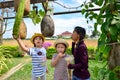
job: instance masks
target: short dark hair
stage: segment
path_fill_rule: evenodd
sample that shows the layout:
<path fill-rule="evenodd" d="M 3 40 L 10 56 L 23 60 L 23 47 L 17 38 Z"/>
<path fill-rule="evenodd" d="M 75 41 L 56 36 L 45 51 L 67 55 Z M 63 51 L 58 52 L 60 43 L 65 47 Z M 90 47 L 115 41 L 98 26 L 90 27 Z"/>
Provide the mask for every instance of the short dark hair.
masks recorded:
<path fill-rule="evenodd" d="M 80 36 L 80 41 L 85 38 L 86 32 L 86 31 L 83 27 L 77 26 L 74 28 L 74 32 L 75 30 Z"/>

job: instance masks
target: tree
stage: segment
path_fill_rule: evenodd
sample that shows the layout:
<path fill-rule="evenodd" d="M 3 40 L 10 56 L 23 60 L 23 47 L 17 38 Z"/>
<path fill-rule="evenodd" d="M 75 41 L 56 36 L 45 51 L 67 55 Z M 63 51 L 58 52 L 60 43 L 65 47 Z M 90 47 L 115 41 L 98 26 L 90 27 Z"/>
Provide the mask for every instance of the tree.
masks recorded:
<path fill-rule="evenodd" d="M 7 22 L 8 20 L 5 21 L 5 25 L 4 22 L 3 18 L 4 16 L 5 11 L 7 15 L 8 18 L 8 13 L 10 12 L 6 9 L 7 10 L 3 9 L 2 10 L 2 14 L 1 12 L 2 15 L 0 19 L 0 45 L 2 45 L 3 41 L 3 35 L 6 31 L 8 22 L 7 24 Z M 5 27 L 4 28 L 4 26 L 5 26 Z"/>
<path fill-rule="evenodd" d="M 82 10 L 82 14 L 86 15 L 85 16 L 85 18 L 87 18 L 91 20 L 95 19 L 96 21 L 94 25 L 94 30 L 96 33 L 98 25 L 102 26 L 101 27 L 101 31 L 102 33 L 100 35 L 100 39 L 99 37 L 98 44 L 97 53 L 99 56 L 97 57 L 101 57 L 100 56 L 108 62 L 108 69 L 112 71 L 116 74 L 119 79 L 120 77 L 120 60 L 119 62 L 120 58 L 120 42 L 119 44 L 120 40 L 120 15 L 119 11 L 120 7 L 120 3 L 119 0 L 91 0 L 91 2 L 86 2 L 87 0 L 84 2 L 85 3 L 81 5 L 83 9 Z M 100 7 L 101 8 L 99 12 L 99 13 L 93 11 L 89 11 L 89 12 L 86 10 L 93 8 L 95 8 L 96 5 Z M 108 74 L 110 75 L 114 74 L 112 73 Z M 113 80 L 113 78 L 110 79 Z M 114 80 L 116 80 L 115 78 Z"/>
<path fill-rule="evenodd" d="M 2 44 L 3 40 L 3 33 L 4 35 L 3 26 L 3 19 L 4 13 L 4 9 L 2 9 L 2 16 L 0 20 L 0 46 Z"/>

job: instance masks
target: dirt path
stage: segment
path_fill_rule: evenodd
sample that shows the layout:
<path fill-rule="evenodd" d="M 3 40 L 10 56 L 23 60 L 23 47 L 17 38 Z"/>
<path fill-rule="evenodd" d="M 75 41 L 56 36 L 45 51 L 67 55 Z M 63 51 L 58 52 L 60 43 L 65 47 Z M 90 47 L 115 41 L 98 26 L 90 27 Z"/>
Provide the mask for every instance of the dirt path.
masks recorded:
<path fill-rule="evenodd" d="M 11 69 L 6 73 L 1 76 L 0 75 L 0 80 L 4 80 L 11 76 L 13 74 L 18 70 L 23 67 L 26 63 L 30 61 L 31 59 L 30 58 L 26 60 L 22 63 L 23 62 L 20 63 L 16 66 Z"/>

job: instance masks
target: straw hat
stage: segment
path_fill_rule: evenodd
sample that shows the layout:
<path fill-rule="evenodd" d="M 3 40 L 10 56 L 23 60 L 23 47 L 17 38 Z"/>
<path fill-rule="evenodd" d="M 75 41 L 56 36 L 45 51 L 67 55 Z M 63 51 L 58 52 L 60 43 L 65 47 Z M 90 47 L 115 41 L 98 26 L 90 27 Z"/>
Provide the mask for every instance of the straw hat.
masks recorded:
<path fill-rule="evenodd" d="M 54 42 L 54 46 L 56 46 L 56 45 L 61 43 L 65 44 L 68 49 L 69 45 L 66 40 L 62 39 L 58 39 Z"/>
<path fill-rule="evenodd" d="M 44 43 L 45 39 L 45 38 L 42 34 L 38 33 L 34 33 L 34 34 L 30 40 L 33 44 L 33 41 L 36 36 L 37 37 L 41 37 L 43 40 Z"/>

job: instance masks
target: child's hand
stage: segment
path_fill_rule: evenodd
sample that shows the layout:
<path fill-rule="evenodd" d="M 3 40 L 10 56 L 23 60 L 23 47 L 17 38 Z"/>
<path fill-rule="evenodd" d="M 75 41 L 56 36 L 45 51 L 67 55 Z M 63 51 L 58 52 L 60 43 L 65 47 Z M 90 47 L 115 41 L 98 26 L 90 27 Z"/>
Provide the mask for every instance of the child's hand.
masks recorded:
<path fill-rule="evenodd" d="M 15 35 L 13 35 L 13 38 L 16 40 L 20 39 L 20 35 L 18 35 L 18 37 Z"/>
<path fill-rule="evenodd" d="M 48 73 L 48 68 L 46 68 L 46 73 Z"/>
<path fill-rule="evenodd" d="M 72 80 L 71 76 L 68 80 Z"/>
<path fill-rule="evenodd" d="M 58 57 L 60 58 L 66 55 L 62 53 L 58 53 Z"/>
<path fill-rule="evenodd" d="M 13 37 L 16 41 L 17 39 L 16 35 L 13 35 Z"/>

